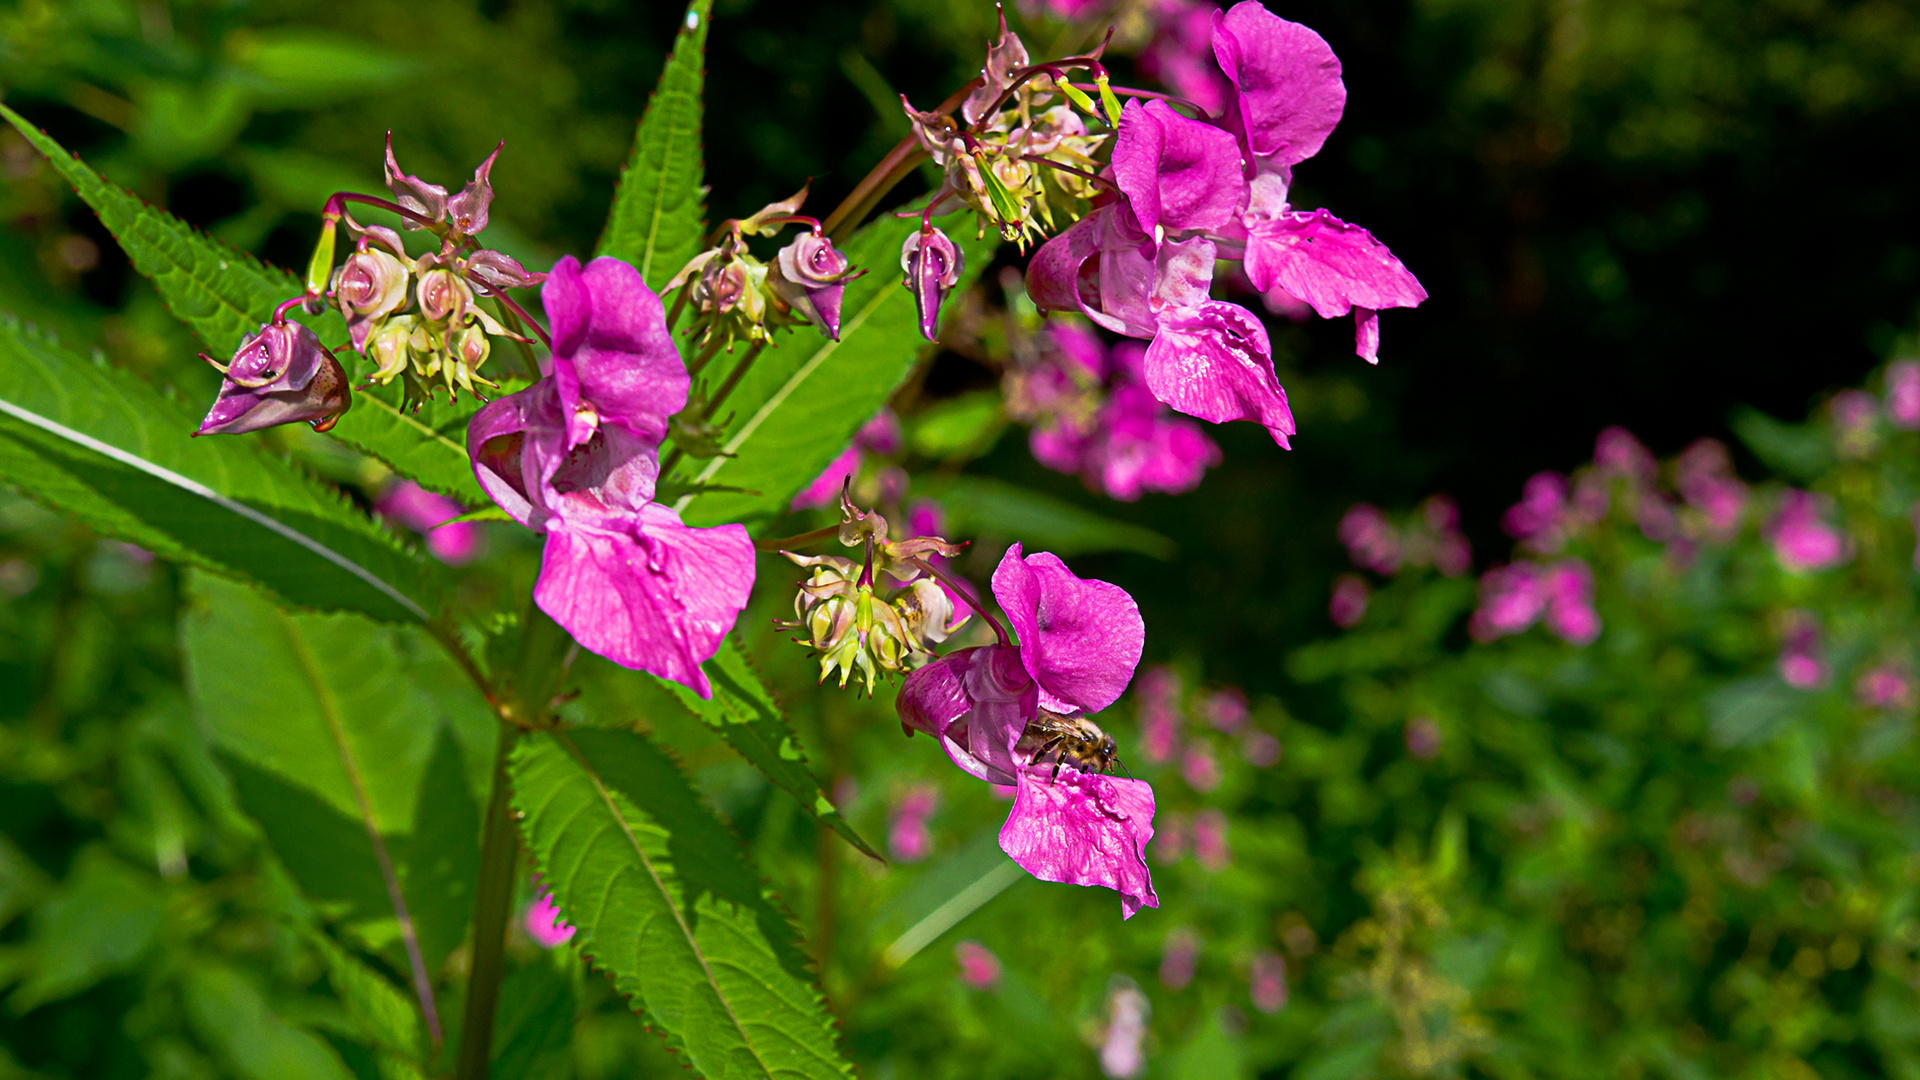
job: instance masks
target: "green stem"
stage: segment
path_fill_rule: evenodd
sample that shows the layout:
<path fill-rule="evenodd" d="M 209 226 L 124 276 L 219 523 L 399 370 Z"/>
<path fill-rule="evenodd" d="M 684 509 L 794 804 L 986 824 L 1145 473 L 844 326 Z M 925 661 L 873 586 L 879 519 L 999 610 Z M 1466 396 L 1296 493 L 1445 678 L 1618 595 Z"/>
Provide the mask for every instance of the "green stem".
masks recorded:
<path fill-rule="evenodd" d="M 472 960 L 455 1074 L 457 1080 L 488 1080 L 495 1014 L 504 970 L 506 933 L 513 896 L 518 859 L 517 838 L 509 802 L 509 782 L 505 761 L 519 735 L 518 729 L 502 723 L 485 828 L 475 900 Z"/>

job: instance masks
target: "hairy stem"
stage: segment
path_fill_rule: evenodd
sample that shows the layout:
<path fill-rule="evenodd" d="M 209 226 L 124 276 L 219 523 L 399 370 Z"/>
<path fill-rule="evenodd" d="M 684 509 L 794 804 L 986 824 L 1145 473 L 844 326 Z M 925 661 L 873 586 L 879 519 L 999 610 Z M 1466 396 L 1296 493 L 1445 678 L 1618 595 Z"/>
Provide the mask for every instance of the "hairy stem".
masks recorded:
<path fill-rule="evenodd" d="M 519 734 L 517 728 L 501 724 L 491 792 L 486 814 L 473 920 L 474 932 L 472 959 L 455 1073 L 456 1080 L 488 1080 L 493 1028 L 504 967 L 505 940 L 517 869 L 517 840 L 509 799 L 510 791 L 506 760 Z"/>

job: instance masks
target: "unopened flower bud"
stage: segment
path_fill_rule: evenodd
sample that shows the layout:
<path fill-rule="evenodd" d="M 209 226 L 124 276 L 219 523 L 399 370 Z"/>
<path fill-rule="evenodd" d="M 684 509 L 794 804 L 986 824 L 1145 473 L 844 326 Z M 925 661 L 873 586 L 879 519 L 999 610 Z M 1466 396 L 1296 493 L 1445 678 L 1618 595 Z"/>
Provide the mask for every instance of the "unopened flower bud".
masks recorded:
<path fill-rule="evenodd" d="M 472 289 L 448 268 L 434 268 L 421 275 L 418 291 L 421 313 L 427 322 L 457 325 L 464 322 L 464 318 L 473 301 Z"/>
<path fill-rule="evenodd" d="M 503 253 L 489 249 L 484 249 L 474 253 L 466 258 L 466 266 L 469 273 L 492 288 L 497 289 L 530 287 L 544 282 L 548 275 L 544 272 L 529 272 L 518 261 Z"/>
<path fill-rule="evenodd" d="M 941 230 L 930 226 L 910 235 L 903 246 L 901 260 L 906 286 L 913 293 L 918 310 L 923 334 L 928 340 L 937 340 L 940 307 L 949 291 L 957 284 L 964 265 L 964 252 Z"/>
<path fill-rule="evenodd" d="M 445 187 L 426 183 L 418 178 L 401 172 L 393 152 L 391 132 L 387 136 L 385 167 L 385 182 L 395 196 L 398 204 L 430 221 L 438 222 L 446 216 L 447 194 Z M 405 227 L 412 231 L 428 227 L 407 217 Z"/>
<path fill-rule="evenodd" d="M 851 268 L 845 255 L 836 250 L 827 237 L 804 233 L 777 253 L 769 282 L 773 289 L 794 310 L 822 329 L 830 339 L 838 341 L 841 309 L 845 283 L 863 272 Z"/>
<path fill-rule="evenodd" d="M 384 251 L 370 249 L 354 254 L 345 261 L 334 281 L 335 298 L 345 316 L 355 349 L 364 351 L 367 339 L 391 313 L 399 309 L 406 301 L 409 272 L 407 265 Z"/>
<path fill-rule="evenodd" d="M 226 376 L 214 405 L 195 434 L 244 433 L 298 421 L 311 422 L 316 430 L 326 431 L 351 404 L 346 374 L 310 329 L 301 324 L 286 322 L 262 325 L 260 332 L 242 344 L 224 371 Z"/>
<path fill-rule="evenodd" d="M 377 367 L 371 378 L 384 385 L 407 369 L 410 353 L 409 342 L 414 329 L 415 316 L 407 315 L 389 319 L 369 337 L 362 351 L 375 360 Z"/>
<path fill-rule="evenodd" d="M 481 325 L 475 324 L 463 328 L 453 334 L 448 343 L 458 363 L 457 377 L 464 388 L 470 392 L 478 370 L 485 362 L 490 354 L 490 338 Z"/>

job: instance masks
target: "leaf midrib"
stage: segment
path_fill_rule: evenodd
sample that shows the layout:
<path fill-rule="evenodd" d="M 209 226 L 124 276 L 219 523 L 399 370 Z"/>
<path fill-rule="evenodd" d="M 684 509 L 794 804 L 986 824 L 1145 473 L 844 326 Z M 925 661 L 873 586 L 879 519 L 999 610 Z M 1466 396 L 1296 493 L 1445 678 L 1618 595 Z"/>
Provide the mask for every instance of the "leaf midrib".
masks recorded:
<path fill-rule="evenodd" d="M 553 738 L 560 743 L 593 783 L 596 793 L 616 823 L 672 915 L 690 951 L 698 962 L 708 985 L 725 1010 L 741 1041 L 765 1075 L 770 1078 L 776 1075 L 759 1050 L 729 998 L 714 976 L 712 968 L 679 907 L 643 846 L 635 835 L 628 821 L 595 769 L 580 750 L 563 732 L 554 731 Z"/>

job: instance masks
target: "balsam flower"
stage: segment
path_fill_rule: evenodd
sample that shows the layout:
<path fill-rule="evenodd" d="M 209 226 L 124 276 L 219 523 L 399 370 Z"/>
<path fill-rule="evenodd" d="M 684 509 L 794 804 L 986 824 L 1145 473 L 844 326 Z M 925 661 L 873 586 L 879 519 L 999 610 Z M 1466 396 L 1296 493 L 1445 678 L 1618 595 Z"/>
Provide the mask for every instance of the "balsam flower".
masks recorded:
<path fill-rule="evenodd" d="M 552 322 L 553 351 L 548 374 L 529 388 L 488 404 L 468 424 L 468 447 L 480 485 L 512 518 L 548 537 L 533 599 L 583 646 L 624 666 L 651 672 L 710 695 L 700 663 L 713 655 L 746 602 L 754 576 L 753 548 L 743 525 L 690 529 L 672 509 L 652 501 L 668 418 L 686 404 L 690 381 L 666 328 L 662 303 L 630 265 L 611 258 L 599 258 L 583 268 L 570 256 L 556 265 L 543 290 L 542 301 Z"/>
<path fill-rule="evenodd" d="M 1797 573 L 1821 570 L 1843 561 L 1850 555 L 1851 544 L 1845 534 L 1827 524 L 1823 519 L 1823 511 L 1831 501 L 1807 491 L 1790 489 L 1784 494 L 1780 507 L 1767 530 L 1777 559 L 1784 568 Z"/>
<path fill-rule="evenodd" d="M 194 435 L 246 433 L 293 422 L 308 421 L 316 431 L 328 431 L 352 402 L 345 369 L 324 348 L 312 330 L 299 323 L 280 321 L 262 325 L 257 334 L 242 343 L 229 363 L 223 365 L 202 353 L 202 357 L 224 374 L 216 401 Z"/>
<path fill-rule="evenodd" d="M 1045 552 L 1026 557 L 1016 543 L 1003 558 L 993 577 L 993 592 L 1017 635 L 1017 645 L 1002 632 L 1001 643 L 954 652 L 908 675 L 896 702 L 905 727 L 935 736 L 957 766 L 984 782 L 1016 786 L 1014 805 L 1000 833 L 1000 846 L 1014 861 L 1042 880 L 1109 887 L 1120 893 L 1125 917 L 1158 904 L 1144 856 L 1152 835 L 1153 793 L 1148 783 L 1035 762 L 1022 737 L 1043 708 L 1055 714 L 1096 713 L 1121 697 L 1144 647 L 1144 624 L 1131 597 L 1111 583 L 1076 578 L 1058 558 Z"/>

